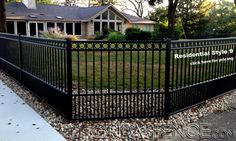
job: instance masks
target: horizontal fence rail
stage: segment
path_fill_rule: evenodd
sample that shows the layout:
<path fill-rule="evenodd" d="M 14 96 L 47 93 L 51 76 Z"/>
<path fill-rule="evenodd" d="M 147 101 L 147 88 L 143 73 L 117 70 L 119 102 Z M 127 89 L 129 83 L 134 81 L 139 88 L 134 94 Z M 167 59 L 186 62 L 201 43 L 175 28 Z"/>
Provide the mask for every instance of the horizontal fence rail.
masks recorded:
<path fill-rule="evenodd" d="M 220 95 L 226 92 L 236 88 L 236 38 L 227 38 L 196 40 L 162 41 L 119 41 L 115 42 L 101 41 L 80 41 L 56 40 L 37 38 L 33 38 L 0 33 L 0 68 L 33 91 L 39 96 L 44 99 L 53 107 L 69 119 L 89 120 L 94 119 L 99 119 L 159 117 L 165 117 L 200 103 L 206 100 Z"/>

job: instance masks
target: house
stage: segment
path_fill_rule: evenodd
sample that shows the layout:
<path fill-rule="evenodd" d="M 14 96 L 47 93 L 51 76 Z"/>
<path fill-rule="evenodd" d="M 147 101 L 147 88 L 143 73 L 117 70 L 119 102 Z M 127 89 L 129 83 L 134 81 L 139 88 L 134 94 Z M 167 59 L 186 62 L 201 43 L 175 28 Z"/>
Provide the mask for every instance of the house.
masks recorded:
<path fill-rule="evenodd" d="M 99 32 L 101 33 L 105 29 L 109 29 L 123 33 L 129 27 L 137 27 L 142 29 L 146 31 L 153 31 L 155 22 L 137 17 L 121 12 L 111 5 L 100 6 L 94 7 L 82 7 L 72 6 L 74 7 L 54 5 L 37 4 L 35 0 L 23 0 L 23 3 L 16 2 L 10 3 L 6 5 L 6 9 L 7 31 L 8 33 L 39 37 L 40 31 L 46 31 L 51 28 L 58 28 L 66 34 L 75 35 L 81 38 L 91 38 L 95 36 L 95 33 Z"/>

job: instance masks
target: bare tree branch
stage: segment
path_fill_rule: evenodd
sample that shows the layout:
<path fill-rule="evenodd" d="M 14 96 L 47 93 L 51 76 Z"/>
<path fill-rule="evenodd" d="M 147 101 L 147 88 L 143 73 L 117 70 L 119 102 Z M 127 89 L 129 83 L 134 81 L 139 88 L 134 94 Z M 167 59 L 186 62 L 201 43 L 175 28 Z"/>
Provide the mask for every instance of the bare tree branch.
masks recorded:
<path fill-rule="evenodd" d="M 131 7 L 129 7 L 125 5 L 124 5 L 122 9 L 122 11 L 126 11 L 124 10 L 129 11 L 130 11 L 134 13 L 138 16 L 139 14 L 138 11 L 135 10 L 130 8 Z M 139 16 L 139 17 L 140 17 L 141 16 Z"/>
<path fill-rule="evenodd" d="M 124 8 L 122 9 L 125 10 L 130 11 L 134 13 L 139 17 L 143 17 L 144 11 L 144 2 L 147 2 L 147 0 L 123 0 L 123 3 L 119 5 Z"/>
<path fill-rule="evenodd" d="M 134 7 L 136 11 L 138 11 L 138 7 L 136 5 L 132 0 L 128 0 L 133 6 Z"/>

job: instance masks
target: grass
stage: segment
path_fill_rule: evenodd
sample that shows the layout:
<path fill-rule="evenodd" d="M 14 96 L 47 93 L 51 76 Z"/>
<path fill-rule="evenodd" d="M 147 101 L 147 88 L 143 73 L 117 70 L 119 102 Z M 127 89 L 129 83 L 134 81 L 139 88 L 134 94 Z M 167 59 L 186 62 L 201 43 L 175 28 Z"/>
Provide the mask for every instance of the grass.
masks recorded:
<path fill-rule="evenodd" d="M 143 88 L 162 87 L 164 84 L 165 56 L 165 52 L 160 52 L 156 51 L 152 54 L 151 50 L 146 52 L 146 57 L 144 51 L 139 51 L 139 58 L 137 51 L 132 51 L 132 56 L 130 51 L 126 51 L 125 54 L 122 51 L 117 53 L 113 52 L 108 53 L 107 51 L 103 51 L 102 54 L 99 52 L 87 52 L 87 58 L 86 57 L 86 52 L 79 52 L 81 53 L 73 52 L 73 79 L 75 84 L 79 82 L 80 88 L 86 88 L 91 88 L 95 87 L 97 89 L 103 88 L 104 89 L 108 88 L 115 89 L 117 84 L 117 88 L 120 89 L 124 87 L 126 89 L 132 88 L 133 89 L 138 88 L 136 87 Z M 152 58 L 154 58 L 153 63 Z M 86 64 L 86 59 L 88 60 Z M 158 74 L 160 70 L 160 75 Z M 87 79 L 87 84 L 85 83 Z"/>
<path fill-rule="evenodd" d="M 149 89 L 150 88 L 159 89 L 164 87 L 165 81 L 165 66 L 166 52 L 157 50 L 153 53 L 150 51 L 146 51 L 146 57 L 145 55 L 145 51 L 139 51 L 139 58 L 137 51 L 132 51 L 132 57 L 130 51 L 125 51 L 125 56 L 123 51 L 116 52 L 111 50 L 110 54 L 106 51 L 94 51 L 96 52 L 88 51 L 86 52 L 82 51 L 73 53 L 73 82 L 76 87 L 79 83 L 80 88 L 89 89 L 95 88 L 96 89 L 109 89 L 107 88 L 116 89 L 130 89 L 130 88 L 134 89 L 138 88 L 141 89 L 145 88 Z M 176 59 L 172 60 L 173 52 L 171 54 L 170 78 L 170 85 L 174 87 L 180 87 L 194 84 L 217 78 L 224 76 L 233 72 L 233 67 L 229 68 L 228 66 L 233 66 L 233 62 L 225 62 L 215 63 L 196 65 L 190 65 L 191 62 L 199 60 L 207 60 L 212 59 L 210 56 L 194 58 L 182 59 Z M 186 49 L 185 51 L 175 52 L 176 53 L 182 54 L 186 52 L 193 52 L 193 50 Z"/>
<path fill-rule="evenodd" d="M 165 66 L 166 54 L 165 50 L 161 51 L 160 50 L 150 51 L 132 51 L 132 53 L 128 50 L 124 52 L 122 51 L 102 51 L 89 51 L 85 52 L 80 50 L 79 52 L 73 51 L 72 55 L 73 83 L 74 88 L 87 89 L 116 89 L 121 90 L 123 89 L 128 90 L 132 88 L 134 90 L 138 88 L 141 89 L 159 89 L 164 87 L 165 83 Z M 177 88 L 202 82 L 208 80 L 212 80 L 228 74 L 232 74 L 235 70 L 235 62 L 220 62 L 201 65 L 190 65 L 191 62 L 199 60 L 208 60 L 212 59 L 210 56 L 194 58 L 180 59 L 173 59 L 173 55 L 176 53 L 180 54 L 194 52 L 199 52 L 196 50 L 187 49 L 183 51 L 172 51 L 171 55 L 170 76 L 170 86 Z M 24 63 L 29 65 L 24 65 L 26 70 L 32 73 L 36 72 L 41 69 L 39 76 L 44 80 L 46 78 L 56 84 L 61 83 L 57 81 L 63 82 L 65 78 L 65 72 L 57 70 L 66 70 L 62 65 L 56 66 L 58 61 L 57 59 L 49 60 L 51 58 L 49 53 L 43 57 L 43 63 L 37 65 L 37 60 L 41 57 L 42 51 L 37 49 L 37 53 L 29 55 L 24 54 Z M 64 60 L 64 56 L 58 56 L 54 53 L 55 58 L 62 58 L 59 60 Z M 48 70 L 52 76 L 48 79 L 47 76 Z M 60 79 L 54 79 L 58 77 Z"/>

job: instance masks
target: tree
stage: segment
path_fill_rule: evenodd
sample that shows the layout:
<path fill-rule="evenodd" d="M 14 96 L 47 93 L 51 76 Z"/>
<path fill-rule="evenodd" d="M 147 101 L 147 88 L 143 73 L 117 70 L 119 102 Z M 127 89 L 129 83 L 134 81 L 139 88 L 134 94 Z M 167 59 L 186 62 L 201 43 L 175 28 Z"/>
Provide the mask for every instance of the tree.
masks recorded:
<path fill-rule="evenodd" d="M 111 4 L 115 4 L 116 2 L 116 0 L 94 0 L 95 1 L 99 2 L 98 3 L 98 5 L 104 5 Z M 92 1 L 94 1 L 92 0 L 90 0 Z"/>
<path fill-rule="evenodd" d="M 154 12 L 149 12 L 148 19 L 153 20 L 151 21 L 156 21 L 158 23 L 163 23 L 167 21 L 168 21 L 168 11 L 167 7 L 161 6 L 159 7 L 157 7 Z"/>
<path fill-rule="evenodd" d="M 72 6 L 76 5 L 76 0 L 65 0 L 64 5 L 68 6 Z"/>
<path fill-rule="evenodd" d="M 159 8 L 158 6 L 154 12 L 150 12 L 148 18 L 154 21 L 156 21 L 155 27 L 154 28 L 154 32 L 152 34 L 152 39 L 155 40 L 161 40 L 165 39 L 169 37 L 168 34 L 168 19 L 167 14 L 168 16 L 168 11 L 167 7 L 160 6 Z M 178 39 L 183 38 L 183 31 L 181 23 L 178 17 L 176 20 L 176 21 L 174 33 L 175 35 L 174 39 Z"/>
<path fill-rule="evenodd" d="M 145 8 L 144 4 L 149 1 L 147 0 L 124 0 L 120 2 L 119 6 L 121 6 L 122 11 L 130 11 L 134 13 L 139 17 L 143 18 L 143 16 Z"/>
<path fill-rule="evenodd" d="M 2 0 L 0 2 L 0 32 L 6 32 L 6 13 L 5 6 L 5 2 L 6 1 Z"/>
<path fill-rule="evenodd" d="M 234 3 L 226 1 L 227 0 L 222 0 L 215 4 L 215 5 L 212 9 L 209 15 L 209 22 L 206 27 L 206 33 L 212 37 L 222 37 L 231 36 L 235 34 L 236 34 L 236 12 L 236 8 L 234 4 Z"/>
<path fill-rule="evenodd" d="M 57 4 L 57 2 L 55 2 L 52 0 L 37 0 L 37 3 L 46 4 Z"/>
<path fill-rule="evenodd" d="M 168 0 L 169 4 L 168 2 L 168 35 L 170 39 L 174 39 L 175 35 L 174 36 L 175 32 L 174 34 L 175 29 L 175 25 L 176 21 L 175 23 L 176 18 L 175 16 L 177 7 L 179 0 Z M 156 3 L 160 3 L 164 1 L 162 0 L 149 0 L 149 4 L 151 5 L 155 5 Z"/>
<path fill-rule="evenodd" d="M 85 5 L 89 7 L 92 6 L 98 6 L 110 4 L 115 4 L 117 0 L 66 0 L 64 4 L 65 5 L 69 6 L 78 5 L 82 3 Z"/>
<path fill-rule="evenodd" d="M 52 0 L 37 0 L 37 3 L 46 4 L 58 4 Z M 22 0 L 6 0 L 7 3 L 12 2 L 22 2 Z"/>
<path fill-rule="evenodd" d="M 209 12 L 212 7 L 212 4 L 206 0 L 183 0 L 185 1 L 180 1 L 177 8 L 178 13 L 178 17 L 180 20 L 182 24 L 186 38 L 199 38 L 198 33 L 203 30 L 207 23 L 206 19 L 205 18 L 206 16 Z"/>
<path fill-rule="evenodd" d="M 14 2 L 22 2 L 22 0 L 4 0 L 7 2 L 5 3 Z"/>

